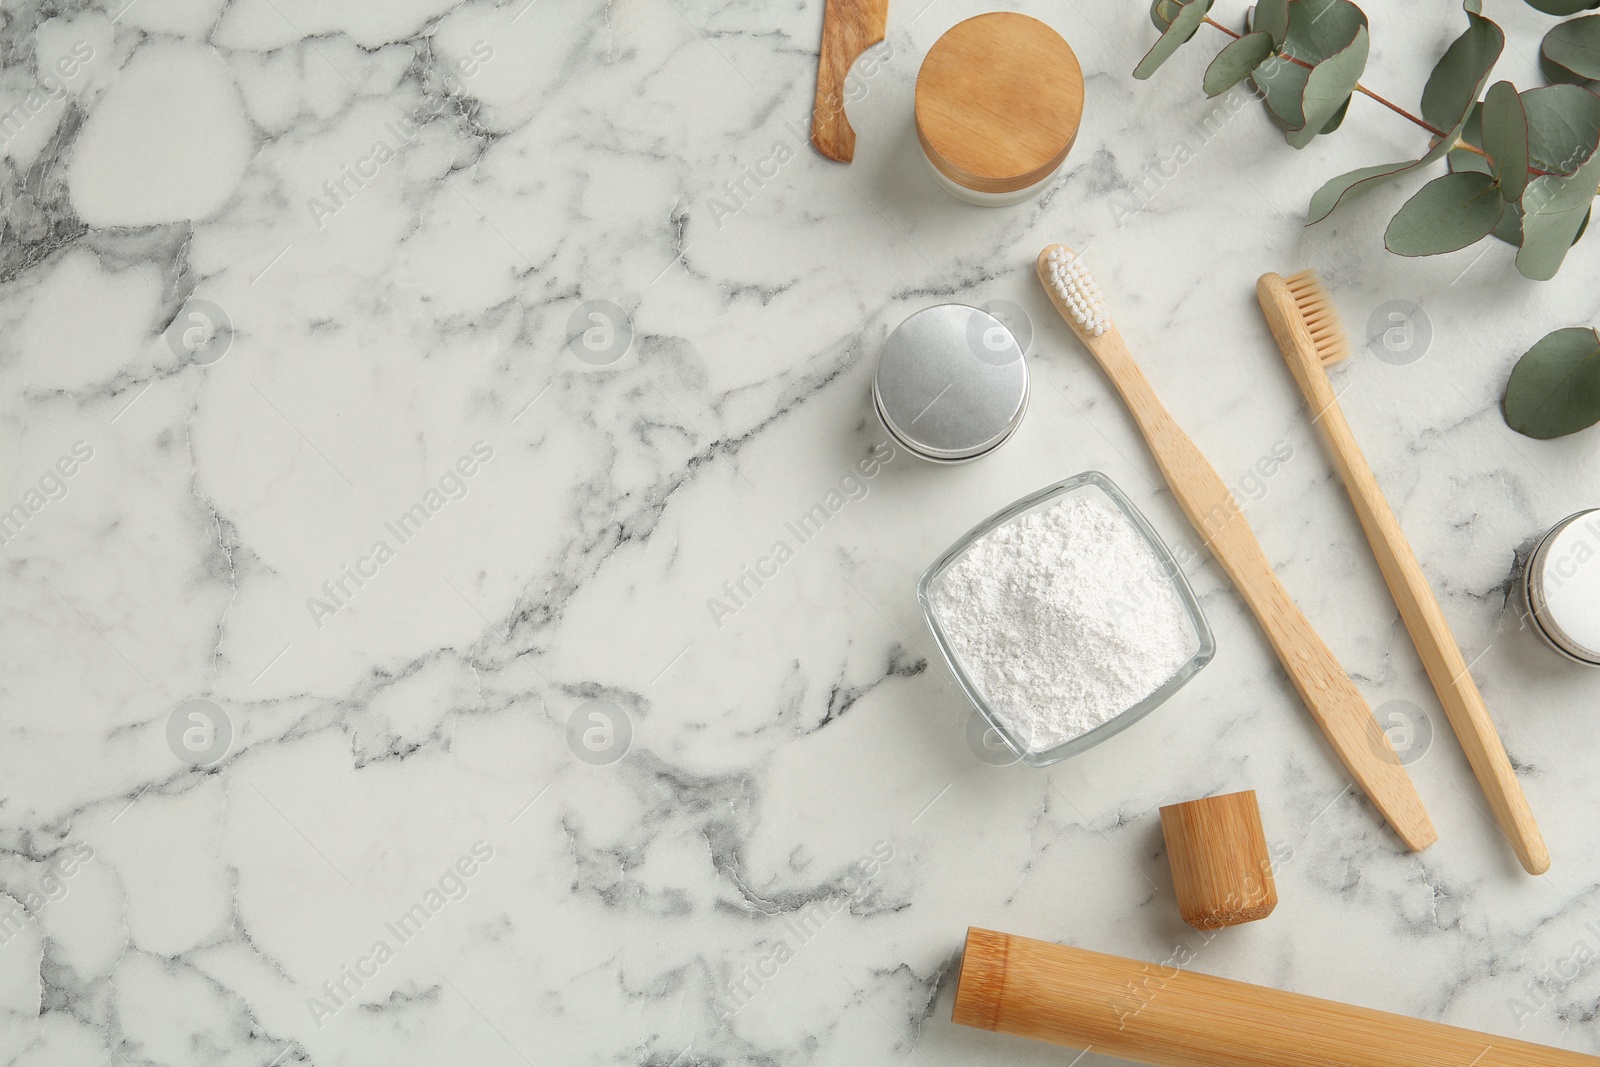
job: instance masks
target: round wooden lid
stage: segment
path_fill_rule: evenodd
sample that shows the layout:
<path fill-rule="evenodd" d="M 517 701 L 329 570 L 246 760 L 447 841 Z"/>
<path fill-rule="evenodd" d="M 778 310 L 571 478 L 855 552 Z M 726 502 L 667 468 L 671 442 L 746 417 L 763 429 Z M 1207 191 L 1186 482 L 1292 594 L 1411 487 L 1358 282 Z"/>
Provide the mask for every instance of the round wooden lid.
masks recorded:
<path fill-rule="evenodd" d="M 1064 160 L 1076 137 L 1082 115 L 1084 90 L 1081 68 L 1072 48 L 1049 25 L 1028 16 L 1010 12 L 990 12 L 962 21 L 939 38 L 922 63 L 915 90 L 915 115 L 919 140 L 932 165 L 954 182 L 978 192 L 1003 193 L 1024 189 L 1048 177 Z"/>

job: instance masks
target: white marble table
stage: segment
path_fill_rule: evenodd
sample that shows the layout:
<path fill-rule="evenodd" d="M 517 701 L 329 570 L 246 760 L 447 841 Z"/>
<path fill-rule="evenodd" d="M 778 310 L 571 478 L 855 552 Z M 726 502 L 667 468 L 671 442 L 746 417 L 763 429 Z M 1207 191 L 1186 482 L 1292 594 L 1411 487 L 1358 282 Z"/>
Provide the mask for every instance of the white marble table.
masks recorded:
<path fill-rule="evenodd" d="M 0 1049 L 11 1064 L 1068 1064 L 1076 1053 L 951 1026 L 949 978 L 971 923 L 1156 961 L 1189 945 L 1196 969 L 1596 1053 L 1600 984 L 1597 675 L 1562 665 L 1507 608 L 1515 547 L 1564 514 L 1600 503 L 1600 431 L 1543 444 L 1510 434 L 1496 407 L 1511 362 L 1549 328 L 1595 322 L 1598 242 L 1581 243 L 1555 283 L 1521 281 L 1502 245 L 1416 262 L 1383 252 L 1381 225 L 1412 186 L 1380 190 L 1308 232 L 1303 203 L 1326 175 L 1419 147 L 1409 126 L 1362 100 L 1338 135 L 1293 153 L 1250 99 L 1210 121 L 1198 81 L 1215 39 L 1186 49 L 1149 84 L 1128 75 L 1153 33 L 1141 3 L 1028 4 L 1077 48 L 1088 80 L 1085 125 L 1062 180 L 1036 205 L 987 211 L 948 198 L 923 170 L 908 117 L 918 59 L 943 30 L 983 7 L 967 0 L 892 7 L 886 59 L 856 90 L 857 162 L 836 166 L 804 146 L 821 5 L 474 3 L 440 0 L 115 0 L 5 9 L 3 196 L 0 309 L 5 529 L 0 672 Z M 986 765 L 967 746 L 968 711 L 918 614 L 915 577 L 962 530 L 1023 493 L 1088 468 L 1113 476 L 1173 543 L 1195 542 L 1108 385 L 1052 317 L 1028 267 L 1056 239 L 1083 246 L 1158 390 L 1237 492 L 1285 580 L 1376 707 L 1418 719 L 1412 770 L 1442 839 L 1408 855 L 1348 786 L 1238 598 L 1207 559 L 1190 568 L 1219 640 L 1218 658 L 1171 704 L 1110 743 L 1048 770 Z M 1388 300 L 1414 303 L 1432 335 L 1412 361 L 1362 352 L 1336 374 L 1347 411 L 1459 634 L 1551 845 L 1552 873 L 1528 878 L 1492 826 L 1252 297 L 1258 273 L 1317 266 L 1356 331 Z M 867 403 L 872 361 L 888 330 L 917 307 L 949 300 L 1013 302 L 1032 317 L 1033 406 L 1015 439 L 981 463 L 941 470 L 899 454 L 852 479 L 882 437 Z M 1205 941 L 1178 921 L 1158 828 L 1158 805 L 1242 787 L 1259 790 L 1283 900 L 1271 919 Z M 1411 101 L 1460 14 L 1374 0 L 1371 83 Z M 1515 46 L 1502 68 L 1527 86 L 1542 17 L 1494 0 Z M 626 319 L 589 335 L 598 351 L 563 347 L 570 320 L 589 301 L 609 301 Z M 820 503 L 828 517 L 802 541 L 788 527 Z"/>

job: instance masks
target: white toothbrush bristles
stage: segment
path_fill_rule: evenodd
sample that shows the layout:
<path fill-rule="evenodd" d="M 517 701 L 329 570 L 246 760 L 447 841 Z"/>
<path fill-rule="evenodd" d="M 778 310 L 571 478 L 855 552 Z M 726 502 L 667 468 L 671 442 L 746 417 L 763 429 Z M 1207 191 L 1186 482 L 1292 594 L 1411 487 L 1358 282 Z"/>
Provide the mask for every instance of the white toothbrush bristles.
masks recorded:
<path fill-rule="evenodd" d="M 1047 257 L 1051 287 L 1082 329 L 1091 336 L 1098 336 L 1104 333 L 1111 321 L 1104 298 L 1092 276 L 1083 265 L 1081 258 L 1065 247 L 1056 247 L 1049 252 Z"/>

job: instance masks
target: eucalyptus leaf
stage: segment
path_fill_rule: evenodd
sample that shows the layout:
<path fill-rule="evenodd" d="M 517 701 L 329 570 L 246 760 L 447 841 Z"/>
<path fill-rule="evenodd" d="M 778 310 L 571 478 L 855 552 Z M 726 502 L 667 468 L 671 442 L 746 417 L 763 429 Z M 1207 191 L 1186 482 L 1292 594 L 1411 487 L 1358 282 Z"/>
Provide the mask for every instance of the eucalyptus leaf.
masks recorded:
<path fill-rule="evenodd" d="M 1150 11 L 1151 22 L 1158 31 L 1163 32 L 1168 28 L 1183 5 L 1182 0 L 1152 0 Z"/>
<path fill-rule="evenodd" d="M 1281 128 L 1298 127 L 1304 122 L 1301 100 L 1310 69 L 1274 53 L 1253 71 L 1251 79 L 1261 95 L 1270 115 Z"/>
<path fill-rule="evenodd" d="M 1468 172 L 1446 174 L 1427 183 L 1403 205 L 1385 230 L 1385 244 L 1389 251 L 1406 256 L 1434 255 L 1458 250 L 1476 242 L 1489 234 L 1502 217 L 1503 203 L 1493 176 Z"/>
<path fill-rule="evenodd" d="M 1503 408 L 1506 422 L 1513 430 L 1536 439 L 1550 439 L 1577 432 L 1600 421 L 1600 334 L 1591 328 L 1571 327 L 1548 333 L 1518 360 L 1507 383 Z"/>
<path fill-rule="evenodd" d="M 1550 280 L 1557 274 L 1568 251 L 1576 239 L 1578 229 L 1583 224 L 1585 212 L 1531 214 L 1524 208 L 1521 224 L 1521 241 L 1515 260 L 1518 271 L 1526 277 L 1538 281 Z"/>
<path fill-rule="evenodd" d="M 1301 102 L 1303 116 L 1300 128 L 1291 128 L 1286 133 L 1286 140 L 1293 148 L 1303 148 L 1317 136 L 1352 95 L 1364 69 L 1369 51 L 1368 31 L 1364 25 L 1356 28 L 1355 37 L 1345 49 L 1318 63 L 1308 76 Z"/>
<path fill-rule="evenodd" d="M 1522 245 L 1522 207 L 1516 200 L 1506 199 L 1500 220 L 1491 232 L 1494 237 L 1515 247 Z M 1451 171 L 1491 174 L 1492 168 L 1484 155 L 1462 148 L 1455 148 L 1448 155 Z M 1479 149 L 1483 149 L 1482 117 L 1486 105 L 1480 103 L 1474 109 L 1458 135 L 1458 141 Z"/>
<path fill-rule="evenodd" d="M 1493 232 L 1494 236 L 1514 246 L 1520 246 L 1523 240 L 1522 227 L 1522 215 L 1520 205 L 1507 203 L 1509 216 L 1504 216 Z M 1583 237 L 1592 215 L 1592 209 L 1585 212 L 1584 217 L 1571 242 L 1573 246 Z"/>
<path fill-rule="evenodd" d="M 1600 14 L 1562 22 L 1547 33 L 1541 47 L 1541 55 L 1552 63 L 1587 80 L 1600 80 Z"/>
<path fill-rule="evenodd" d="M 1600 0 L 1526 0 L 1527 4 L 1544 13 L 1562 17 L 1573 15 L 1583 10 L 1590 9 L 1600 6 Z"/>
<path fill-rule="evenodd" d="M 1555 276 L 1568 251 L 1584 226 L 1600 180 L 1600 153 L 1593 156 L 1574 173 L 1566 176 L 1551 174 L 1535 177 L 1525 190 L 1521 201 L 1523 240 L 1516 259 L 1518 270 L 1526 277 L 1537 280 L 1547 280 Z"/>
<path fill-rule="evenodd" d="M 1423 118 L 1441 130 L 1450 130 L 1463 121 L 1477 101 L 1504 46 L 1504 34 L 1493 21 L 1468 11 L 1468 28 L 1449 46 L 1432 71 L 1423 91 L 1421 106 Z"/>
<path fill-rule="evenodd" d="M 1254 31 L 1267 32 L 1271 37 L 1274 48 L 1282 47 L 1288 33 L 1290 0 L 1259 0 L 1254 9 L 1250 21 L 1250 28 Z"/>
<path fill-rule="evenodd" d="M 1296 0 L 1289 4 L 1286 26 L 1280 46 L 1282 57 L 1270 58 L 1255 70 L 1252 79 L 1278 124 L 1288 130 L 1301 130 L 1310 125 L 1320 130 L 1326 121 L 1308 124 L 1303 105 L 1303 97 L 1312 68 L 1350 47 L 1359 31 L 1367 27 L 1366 15 L 1351 0 Z"/>
<path fill-rule="evenodd" d="M 1469 172 L 1490 175 L 1494 174 L 1489 161 L 1482 155 L 1464 148 L 1460 148 L 1451 151 L 1448 157 L 1449 165 L 1451 172 Z"/>
<path fill-rule="evenodd" d="M 1501 218 L 1491 235 L 1515 248 L 1523 243 L 1522 220 L 1522 212 L 1520 204 L 1507 201 Z M 1583 237 L 1592 216 L 1592 209 L 1585 212 L 1584 217 L 1571 243 L 1575 245 Z"/>
<path fill-rule="evenodd" d="M 1519 203 L 1505 201 L 1504 211 L 1500 220 L 1492 232 L 1493 236 L 1502 241 L 1515 247 L 1520 247 L 1523 238 L 1521 225 L 1522 213 Z"/>
<path fill-rule="evenodd" d="M 1350 0 L 1295 0 L 1289 6 L 1289 17 L 1284 42 L 1287 52 L 1296 58 L 1315 65 L 1345 49 L 1354 38 L 1358 28 L 1367 28 L 1368 20 L 1363 10 Z"/>
<path fill-rule="evenodd" d="M 1342 123 L 1349 109 L 1350 102 L 1353 97 L 1347 97 L 1344 102 L 1319 132 L 1323 134 L 1329 134 L 1335 132 Z"/>
<path fill-rule="evenodd" d="M 1589 80 L 1551 61 L 1542 51 L 1538 57 L 1537 64 L 1541 73 L 1550 84 L 1571 84 L 1583 86 L 1588 84 Z"/>
<path fill-rule="evenodd" d="M 1600 137 L 1600 96 L 1582 87 L 1571 85 L 1556 85 L 1529 90 L 1520 94 L 1528 125 L 1530 162 L 1533 167 L 1557 175 L 1571 174 L 1592 157 Z"/>
<path fill-rule="evenodd" d="M 1458 133 L 1456 141 L 1447 155 L 1448 166 L 1453 171 L 1470 171 L 1487 174 L 1492 172 L 1489 162 L 1482 153 L 1482 122 L 1483 103 L 1476 104 Z"/>
<path fill-rule="evenodd" d="M 1529 137 L 1527 117 L 1517 90 L 1509 81 L 1500 81 L 1491 87 L 1482 104 L 1481 115 L 1482 146 L 1490 158 L 1492 171 L 1506 199 L 1515 201 L 1520 198 L 1528 180 L 1529 150 Z"/>
<path fill-rule="evenodd" d="M 1467 140 L 1478 147 L 1482 147 L 1482 116 L 1483 106 L 1480 101 L 1471 108 L 1458 133 L 1458 138 Z"/>
<path fill-rule="evenodd" d="M 1219 52 L 1205 72 L 1203 88 L 1208 97 L 1214 97 L 1226 91 L 1244 79 L 1272 53 L 1274 47 L 1272 38 L 1267 32 L 1255 31 L 1242 36 L 1234 40 Z"/>
<path fill-rule="evenodd" d="M 1307 224 L 1314 224 L 1327 217 L 1347 193 L 1361 186 L 1394 178 L 1420 165 L 1421 160 L 1406 160 L 1360 168 L 1338 176 L 1326 182 L 1313 196 L 1309 206 Z"/>
<path fill-rule="evenodd" d="M 1157 41 L 1141 60 L 1133 72 L 1134 78 L 1142 80 L 1147 79 L 1183 44 L 1193 37 L 1211 7 L 1212 0 L 1189 0 L 1177 13 Z"/>

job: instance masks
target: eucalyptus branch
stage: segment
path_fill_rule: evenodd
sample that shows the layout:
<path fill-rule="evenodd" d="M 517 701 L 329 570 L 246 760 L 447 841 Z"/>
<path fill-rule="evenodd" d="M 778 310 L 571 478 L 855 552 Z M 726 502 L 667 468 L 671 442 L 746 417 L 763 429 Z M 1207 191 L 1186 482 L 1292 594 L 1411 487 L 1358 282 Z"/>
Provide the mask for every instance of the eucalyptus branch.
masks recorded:
<path fill-rule="evenodd" d="M 1362 166 L 1326 179 L 1308 201 L 1307 225 L 1326 219 L 1349 196 L 1417 172 L 1448 155 L 1448 167 L 1413 192 L 1383 229 L 1383 246 L 1399 256 L 1413 257 L 1452 254 L 1491 236 L 1516 248 L 1515 269 L 1531 281 L 1552 279 L 1587 228 L 1600 182 L 1600 67 L 1600 15 L 1579 15 L 1546 31 L 1538 51 L 1545 84 L 1521 91 L 1509 80 L 1490 81 L 1507 41 L 1503 28 L 1482 13 L 1482 0 L 1460 0 L 1468 24 L 1435 61 L 1425 87 L 1426 113 L 1409 111 L 1359 83 L 1370 50 L 1369 21 L 1356 0 L 1259 0 L 1240 32 L 1208 16 L 1214 0 L 1150 0 L 1150 19 L 1160 35 L 1131 73 L 1146 80 L 1206 23 L 1231 39 L 1206 66 L 1201 88 L 1212 99 L 1251 78 L 1253 89 L 1292 149 L 1339 128 L 1352 95 L 1364 95 L 1430 135 L 1429 147 L 1413 159 Z M 1550 333 L 1520 358 L 1505 391 L 1503 410 L 1510 428 L 1538 439 L 1559 437 L 1600 423 L 1600 330 L 1570 326 Z M 1526 0 L 1545 14 L 1571 15 L 1600 7 L 1600 0 Z M 1286 61 L 1307 72 L 1303 77 L 1279 65 Z"/>
<path fill-rule="evenodd" d="M 1574 242 L 1582 236 L 1600 180 L 1600 94 L 1586 87 L 1600 81 L 1600 16 L 1578 17 L 1547 32 L 1540 53 L 1549 85 L 1521 91 L 1508 79 L 1490 83 L 1494 66 L 1506 46 L 1504 30 L 1481 12 L 1481 0 L 1461 0 L 1467 24 L 1434 63 L 1424 93 L 1426 109 L 1409 110 L 1360 83 L 1369 53 L 1369 21 L 1355 0 L 1257 0 L 1254 17 L 1237 31 L 1209 16 L 1213 0 L 1151 0 L 1150 19 L 1161 34 L 1132 71 L 1135 79 L 1146 80 L 1206 23 L 1231 40 L 1208 63 L 1201 87 L 1213 98 L 1248 79 L 1290 146 L 1299 150 L 1340 126 L 1353 95 L 1364 95 L 1428 134 L 1428 147 L 1413 159 L 1367 165 L 1327 179 L 1308 201 L 1307 224 L 1321 222 L 1350 195 L 1416 172 L 1449 154 L 1447 172 L 1425 182 L 1394 215 L 1383 233 L 1386 248 L 1404 257 L 1452 253 L 1491 235 L 1517 247 L 1516 270 L 1532 280 L 1553 278 Z M 1557 0 L 1527 0 L 1540 9 Z"/>
<path fill-rule="evenodd" d="M 1431 133 L 1435 137 L 1444 138 L 1447 133 L 1402 108 L 1358 83 L 1355 87 L 1355 91 L 1363 94 Z M 1214 20 L 1208 16 L 1204 17 L 1204 22 L 1237 40 L 1241 34 Z M 1313 65 L 1286 53 L 1276 53 L 1283 59 L 1309 70 L 1313 69 Z M 1458 147 L 1465 147 L 1482 155 L 1482 152 L 1472 147 L 1458 142 Z"/>
<path fill-rule="evenodd" d="M 1357 82 L 1354 91 L 1364 95 L 1425 130 L 1437 138 L 1444 138 L 1449 134 Z M 1484 150 L 1479 147 L 1458 139 L 1451 149 L 1461 149 L 1486 159 L 1490 158 Z M 1204 22 L 1236 40 L 1240 38 L 1241 34 L 1214 20 L 1209 15 L 1204 18 Z M 1309 70 L 1315 66 L 1287 53 L 1275 53 L 1280 58 Z M 1533 176 L 1545 176 L 1550 173 L 1530 165 L 1527 169 Z"/>

